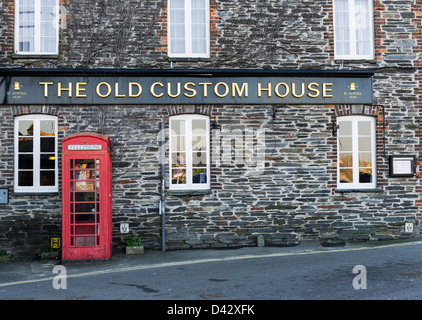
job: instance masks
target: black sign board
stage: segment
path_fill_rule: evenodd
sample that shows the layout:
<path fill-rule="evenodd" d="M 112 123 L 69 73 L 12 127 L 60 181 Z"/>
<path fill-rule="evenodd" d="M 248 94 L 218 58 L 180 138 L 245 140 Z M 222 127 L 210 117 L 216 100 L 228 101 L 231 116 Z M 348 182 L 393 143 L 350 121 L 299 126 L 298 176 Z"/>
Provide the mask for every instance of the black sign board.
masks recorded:
<path fill-rule="evenodd" d="M 22 104 L 49 104 L 60 105 L 81 104 L 85 105 L 98 104 L 102 105 L 113 104 L 136 104 L 140 105 L 169 104 L 227 104 L 231 105 L 248 104 L 372 104 L 372 78 L 352 75 L 348 76 L 328 76 L 323 73 L 319 76 L 312 74 L 289 74 L 265 73 L 247 74 L 221 72 L 214 74 L 194 73 L 190 72 L 143 74 L 123 73 L 115 74 L 107 73 L 101 74 L 97 73 L 75 74 L 39 72 L 28 75 L 5 75 L 0 78 L 0 96 L 2 103 L 11 105 Z"/>

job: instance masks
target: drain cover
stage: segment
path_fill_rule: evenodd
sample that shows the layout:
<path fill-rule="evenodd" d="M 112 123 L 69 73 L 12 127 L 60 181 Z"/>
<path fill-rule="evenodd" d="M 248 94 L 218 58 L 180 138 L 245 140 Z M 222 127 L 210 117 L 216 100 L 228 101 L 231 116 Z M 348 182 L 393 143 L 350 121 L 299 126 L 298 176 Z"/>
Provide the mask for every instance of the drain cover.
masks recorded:
<path fill-rule="evenodd" d="M 422 279 L 422 269 L 417 269 L 404 273 L 398 274 L 399 277 L 414 279 Z"/>

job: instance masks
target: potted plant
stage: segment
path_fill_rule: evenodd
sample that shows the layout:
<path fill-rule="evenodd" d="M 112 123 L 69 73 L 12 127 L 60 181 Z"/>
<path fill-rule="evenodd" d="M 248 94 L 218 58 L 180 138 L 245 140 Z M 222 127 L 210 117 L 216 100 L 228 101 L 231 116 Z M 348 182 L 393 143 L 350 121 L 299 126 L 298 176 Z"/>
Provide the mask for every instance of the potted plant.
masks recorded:
<path fill-rule="evenodd" d="M 140 238 L 136 236 L 131 236 L 127 238 L 126 239 L 126 254 L 140 254 L 144 253 L 144 249 Z"/>
<path fill-rule="evenodd" d="M 13 254 L 8 254 L 7 251 L 3 250 L 0 250 L 0 262 L 8 262 L 12 261 L 13 257 Z"/>

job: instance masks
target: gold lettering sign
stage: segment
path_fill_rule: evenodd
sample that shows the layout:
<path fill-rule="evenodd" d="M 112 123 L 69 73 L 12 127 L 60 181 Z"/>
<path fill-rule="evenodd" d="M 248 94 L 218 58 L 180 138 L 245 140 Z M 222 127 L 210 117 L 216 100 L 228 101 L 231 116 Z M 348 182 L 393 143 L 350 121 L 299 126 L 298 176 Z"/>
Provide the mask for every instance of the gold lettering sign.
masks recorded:
<path fill-rule="evenodd" d="M 371 79 L 349 78 L 319 78 L 293 77 L 289 78 L 265 77 L 195 77 L 130 77 L 126 79 L 122 77 L 98 77 L 83 76 L 61 79 L 57 77 L 41 78 L 36 82 L 39 86 L 39 95 L 28 89 L 31 85 L 24 83 L 24 77 L 18 77 L 10 79 L 10 91 L 6 93 L 9 98 L 17 99 L 17 93 L 21 93 L 16 104 L 20 103 L 67 104 L 71 103 L 80 104 L 128 104 L 132 103 L 141 104 L 199 104 L 207 103 L 242 104 L 273 104 L 282 103 L 298 104 L 369 103 L 372 98 L 372 83 Z M 39 102 L 33 101 L 41 98 L 46 99 Z M 22 88 L 26 89 L 21 92 Z"/>

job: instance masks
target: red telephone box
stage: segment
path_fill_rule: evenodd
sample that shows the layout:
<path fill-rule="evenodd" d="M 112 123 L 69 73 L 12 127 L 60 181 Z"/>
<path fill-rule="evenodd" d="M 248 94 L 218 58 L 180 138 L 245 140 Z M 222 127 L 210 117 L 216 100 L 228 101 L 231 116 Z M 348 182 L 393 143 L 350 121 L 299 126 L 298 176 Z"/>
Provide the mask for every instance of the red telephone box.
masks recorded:
<path fill-rule="evenodd" d="M 110 259 L 111 254 L 112 220 L 111 172 L 110 139 L 103 135 L 95 133 L 82 133 L 72 135 L 63 139 L 62 164 L 62 260 Z"/>

